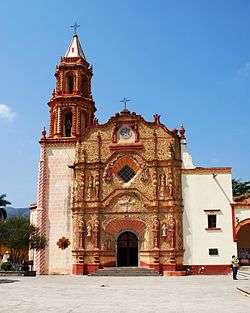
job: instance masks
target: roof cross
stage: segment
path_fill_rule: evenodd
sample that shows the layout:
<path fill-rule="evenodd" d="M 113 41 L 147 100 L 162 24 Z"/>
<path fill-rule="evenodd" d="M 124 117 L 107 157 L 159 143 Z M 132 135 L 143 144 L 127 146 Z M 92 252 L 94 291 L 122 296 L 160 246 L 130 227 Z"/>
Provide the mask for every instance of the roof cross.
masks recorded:
<path fill-rule="evenodd" d="M 80 26 L 79 23 L 78 25 L 76 21 L 74 24 L 74 25 L 69 26 L 73 29 L 74 33 L 74 35 L 77 35 L 77 30 Z"/>
<path fill-rule="evenodd" d="M 127 104 L 130 100 L 131 102 L 131 100 L 125 97 L 121 100 L 119 101 L 122 103 L 124 103 L 124 110 L 127 110 Z"/>

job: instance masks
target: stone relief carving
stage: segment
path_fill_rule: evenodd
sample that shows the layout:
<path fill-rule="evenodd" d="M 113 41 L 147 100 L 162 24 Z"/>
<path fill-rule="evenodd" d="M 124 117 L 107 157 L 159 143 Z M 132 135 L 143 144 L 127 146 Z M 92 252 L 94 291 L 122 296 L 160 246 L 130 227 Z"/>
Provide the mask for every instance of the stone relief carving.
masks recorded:
<path fill-rule="evenodd" d="M 121 210 L 127 212 L 131 211 L 132 209 L 133 211 L 133 206 L 135 205 L 136 201 L 137 200 L 133 197 L 129 195 L 127 195 L 123 196 L 118 202 L 118 205 Z"/>
<path fill-rule="evenodd" d="M 172 198 L 174 197 L 174 182 L 172 173 L 172 169 L 170 168 L 168 168 L 167 183 L 167 197 Z"/>
<path fill-rule="evenodd" d="M 150 173 L 148 167 L 147 167 L 143 169 L 141 176 L 141 181 L 144 183 L 148 183 L 150 180 Z"/>
<path fill-rule="evenodd" d="M 154 248 L 158 248 L 159 244 L 158 240 L 159 226 L 160 226 L 158 218 L 155 217 L 153 221 L 153 246 Z"/>
<path fill-rule="evenodd" d="M 106 168 L 103 175 L 104 181 L 107 183 L 111 183 L 113 180 L 113 173 L 111 165 L 109 164 Z"/>
<path fill-rule="evenodd" d="M 165 173 L 161 173 L 159 176 L 159 197 L 160 199 L 164 199 L 166 194 L 166 177 Z"/>
<path fill-rule="evenodd" d="M 92 239 L 94 248 L 97 249 L 98 247 L 98 241 L 99 225 L 99 221 L 96 219 L 94 222 L 93 228 L 93 232 Z"/>
<path fill-rule="evenodd" d="M 87 188 L 86 193 L 87 199 L 91 199 L 93 195 L 94 183 L 94 177 L 91 175 L 90 175 L 87 180 Z"/>
<path fill-rule="evenodd" d="M 175 234 L 176 224 L 175 220 L 173 216 L 170 216 L 168 223 L 168 237 L 170 248 L 173 249 L 175 248 Z"/>
<path fill-rule="evenodd" d="M 87 185 L 86 196 L 87 200 L 96 200 L 98 198 L 99 194 L 99 184 L 100 186 L 99 180 L 99 176 L 98 174 L 94 175 L 96 176 L 90 175 L 87 180 Z"/>

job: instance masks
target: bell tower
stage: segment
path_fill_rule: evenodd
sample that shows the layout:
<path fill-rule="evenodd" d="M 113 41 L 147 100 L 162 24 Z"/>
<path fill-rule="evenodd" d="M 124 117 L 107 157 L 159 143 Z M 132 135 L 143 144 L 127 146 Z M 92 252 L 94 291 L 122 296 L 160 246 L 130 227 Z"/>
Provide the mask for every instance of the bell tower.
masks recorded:
<path fill-rule="evenodd" d="M 65 140 L 77 138 L 81 137 L 84 133 L 87 127 L 88 127 L 95 123 L 95 119 L 94 114 L 96 110 L 91 91 L 91 79 L 93 75 L 92 66 L 87 61 L 79 40 L 78 35 L 75 33 L 68 48 L 64 57 L 61 57 L 60 63 L 56 67 L 55 78 L 56 76 L 56 88 L 52 91 L 52 96 L 48 104 L 50 109 L 50 126 L 49 139 L 57 139 L 61 138 Z"/>

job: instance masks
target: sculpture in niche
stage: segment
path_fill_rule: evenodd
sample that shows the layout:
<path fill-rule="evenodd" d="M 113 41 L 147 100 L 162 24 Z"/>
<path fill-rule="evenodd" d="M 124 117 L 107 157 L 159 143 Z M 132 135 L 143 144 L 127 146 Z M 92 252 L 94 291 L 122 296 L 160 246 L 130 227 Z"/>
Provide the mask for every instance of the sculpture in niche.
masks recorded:
<path fill-rule="evenodd" d="M 99 177 L 98 173 L 95 177 L 94 182 L 94 189 L 93 193 L 95 198 L 98 198 L 99 194 L 99 184 L 100 186 L 99 181 Z"/>
<path fill-rule="evenodd" d="M 161 236 L 162 234 L 162 237 L 166 237 L 167 235 L 167 227 L 166 223 L 163 223 L 161 228 L 162 232 Z"/>
<path fill-rule="evenodd" d="M 91 237 L 92 235 L 92 227 L 90 223 L 88 223 L 86 228 L 87 230 L 87 234 L 86 235 L 87 237 Z"/>

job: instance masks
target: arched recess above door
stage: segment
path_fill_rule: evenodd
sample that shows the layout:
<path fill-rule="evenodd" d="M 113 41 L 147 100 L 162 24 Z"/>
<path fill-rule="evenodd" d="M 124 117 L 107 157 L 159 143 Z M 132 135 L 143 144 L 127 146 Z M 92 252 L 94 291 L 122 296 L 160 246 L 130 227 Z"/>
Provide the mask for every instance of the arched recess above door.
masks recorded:
<path fill-rule="evenodd" d="M 121 219 L 113 219 L 108 222 L 105 226 L 104 228 L 106 232 L 112 235 L 116 235 L 124 231 L 129 230 L 133 231 L 140 236 L 142 236 L 144 233 L 146 229 L 146 225 L 144 221 L 137 219 L 119 218 Z"/>

